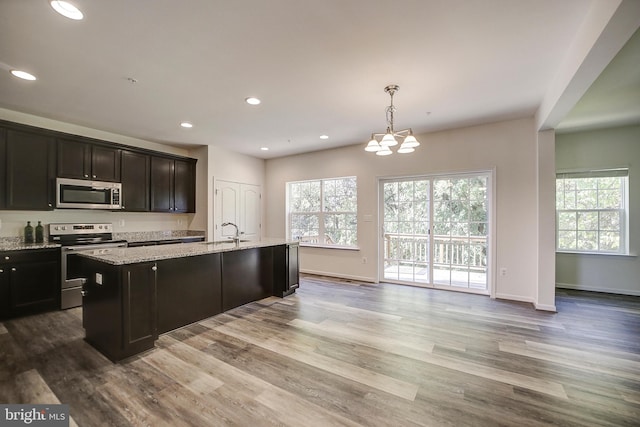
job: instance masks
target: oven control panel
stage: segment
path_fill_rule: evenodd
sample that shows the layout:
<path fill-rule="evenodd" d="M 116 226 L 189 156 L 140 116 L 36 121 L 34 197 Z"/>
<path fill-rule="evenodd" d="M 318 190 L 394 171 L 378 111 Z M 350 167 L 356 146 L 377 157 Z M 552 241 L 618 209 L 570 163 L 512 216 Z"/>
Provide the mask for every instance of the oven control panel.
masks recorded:
<path fill-rule="evenodd" d="M 91 234 L 112 233 L 113 229 L 113 225 L 110 223 L 91 223 L 93 224 L 85 223 L 81 224 L 71 223 L 51 223 L 49 226 L 49 235 L 74 235 Z"/>

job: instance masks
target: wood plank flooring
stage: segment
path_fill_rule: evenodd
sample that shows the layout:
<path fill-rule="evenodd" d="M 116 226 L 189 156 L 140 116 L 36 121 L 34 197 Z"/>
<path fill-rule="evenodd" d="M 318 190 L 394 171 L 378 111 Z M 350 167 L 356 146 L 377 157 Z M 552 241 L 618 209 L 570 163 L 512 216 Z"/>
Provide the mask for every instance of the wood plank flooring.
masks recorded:
<path fill-rule="evenodd" d="M 559 290 L 556 302 L 558 313 L 538 312 L 529 304 L 495 300 L 482 296 L 386 284 L 357 283 L 314 276 L 303 276 L 299 291 L 286 299 L 267 298 L 161 336 L 155 349 L 114 365 L 83 341 L 80 308 L 0 322 L 0 403 L 69 403 L 74 426 L 360 426 L 531 426 L 554 425 L 579 426 L 640 426 L 640 298 Z"/>

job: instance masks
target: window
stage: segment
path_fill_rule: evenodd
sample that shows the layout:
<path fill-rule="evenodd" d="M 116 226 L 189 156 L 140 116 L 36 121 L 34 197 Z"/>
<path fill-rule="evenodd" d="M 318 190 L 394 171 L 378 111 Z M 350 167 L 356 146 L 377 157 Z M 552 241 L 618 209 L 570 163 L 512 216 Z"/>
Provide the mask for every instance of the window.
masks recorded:
<path fill-rule="evenodd" d="M 287 184 L 288 222 L 288 237 L 293 240 L 298 240 L 302 243 L 344 247 L 357 247 L 357 190 L 356 177 L 344 177 L 309 181 L 291 182 Z"/>
<path fill-rule="evenodd" d="M 563 173 L 557 174 L 556 185 L 556 246 L 558 251 L 627 254 L 628 190 L 628 169 L 613 169 L 585 172 Z"/>

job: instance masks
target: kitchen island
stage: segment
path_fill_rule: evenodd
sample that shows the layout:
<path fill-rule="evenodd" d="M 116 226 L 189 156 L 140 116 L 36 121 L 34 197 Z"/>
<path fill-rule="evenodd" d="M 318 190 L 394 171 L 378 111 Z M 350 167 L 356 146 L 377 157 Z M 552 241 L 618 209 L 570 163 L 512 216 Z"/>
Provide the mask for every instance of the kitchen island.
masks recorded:
<path fill-rule="evenodd" d="M 265 239 L 260 241 L 242 242 L 203 242 L 163 246 L 99 249 L 78 254 L 78 264 L 86 281 L 83 286 L 83 324 L 86 334 L 84 339 L 114 362 L 152 348 L 159 335 L 245 304 L 270 296 L 284 297 L 295 291 L 298 286 L 298 243 L 279 239 Z"/>

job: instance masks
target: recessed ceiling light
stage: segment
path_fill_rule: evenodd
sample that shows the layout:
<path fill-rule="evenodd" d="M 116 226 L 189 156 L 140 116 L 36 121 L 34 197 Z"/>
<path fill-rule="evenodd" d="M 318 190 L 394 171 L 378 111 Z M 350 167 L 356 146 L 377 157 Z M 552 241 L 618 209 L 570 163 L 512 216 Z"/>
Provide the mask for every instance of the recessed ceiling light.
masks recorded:
<path fill-rule="evenodd" d="M 263 151 L 267 151 L 270 149 L 267 147 L 261 147 L 260 149 Z"/>
<path fill-rule="evenodd" d="M 329 139 L 329 136 L 327 135 L 322 135 L 321 134 L 320 139 L 324 140 Z"/>
<path fill-rule="evenodd" d="M 193 126 L 193 124 L 189 122 L 183 122 L 179 125 L 182 126 L 184 128 L 192 128 Z"/>
<path fill-rule="evenodd" d="M 26 80 L 31 80 L 29 81 L 37 80 L 35 76 L 27 72 L 19 70 L 11 70 L 10 72 L 13 76 Z"/>
<path fill-rule="evenodd" d="M 64 16 L 70 19 L 77 20 L 83 20 L 83 13 L 77 8 L 72 4 L 66 1 L 56 0 L 51 0 L 50 4 L 55 11 Z"/>
<path fill-rule="evenodd" d="M 245 99 L 245 102 L 251 105 L 259 105 L 261 102 L 261 100 L 257 98 L 253 97 L 249 97 Z"/>

